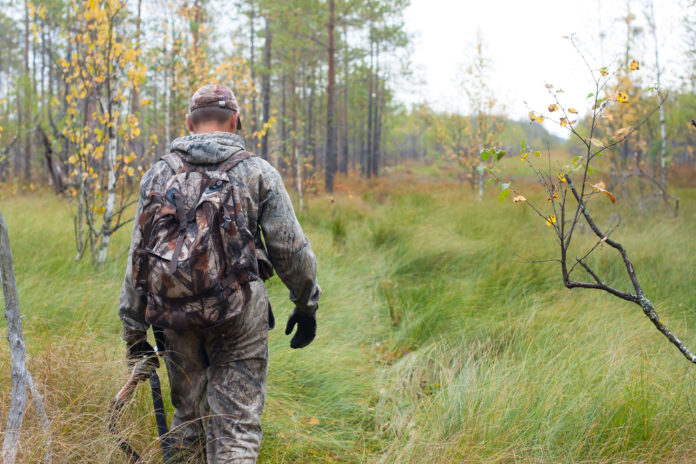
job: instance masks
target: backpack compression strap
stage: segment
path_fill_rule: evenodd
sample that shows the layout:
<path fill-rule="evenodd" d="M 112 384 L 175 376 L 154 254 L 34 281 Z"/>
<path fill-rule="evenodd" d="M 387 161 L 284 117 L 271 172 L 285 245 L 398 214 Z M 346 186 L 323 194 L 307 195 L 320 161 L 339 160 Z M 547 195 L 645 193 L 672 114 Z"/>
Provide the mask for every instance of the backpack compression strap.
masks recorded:
<path fill-rule="evenodd" d="M 160 158 L 163 161 L 173 170 L 175 174 L 185 173 L 191 170 L 188 165 L 179 154 L 175 152 L 172 152 Z"/>
<path fill-rule="evenodd" d="M 246 160 L 252 156 L 249 152 L 243 150 L 238 152 L 226 160 L 216 167 L 216 170 L 224 172 L 227 172 L 242 161 Z"/>

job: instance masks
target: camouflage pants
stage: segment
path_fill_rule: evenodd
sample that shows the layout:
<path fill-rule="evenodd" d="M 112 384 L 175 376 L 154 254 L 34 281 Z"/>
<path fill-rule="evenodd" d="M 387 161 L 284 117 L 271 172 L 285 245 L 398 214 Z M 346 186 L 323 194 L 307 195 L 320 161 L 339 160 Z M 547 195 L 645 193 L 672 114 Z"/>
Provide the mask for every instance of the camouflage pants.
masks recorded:
<path fill-rule="evenodd" d="M 171 397 L 175 410 L 170 434 L 178 451 L 176 462 L 204 463 L 206 458 L 209 464 L 229 463 L 254 464 L 258 455 L 261 438 L 260 416 L 263 410 L 266 388 L 268 357 L 268 304 L 265 288 L 261 282 L 252 282 L 252 297 L 245 311 L 218 327 L 209 330 L 179 334 L 170 330 L 165 331 L 167 354 L 165 358 L 171 387 Z"/>

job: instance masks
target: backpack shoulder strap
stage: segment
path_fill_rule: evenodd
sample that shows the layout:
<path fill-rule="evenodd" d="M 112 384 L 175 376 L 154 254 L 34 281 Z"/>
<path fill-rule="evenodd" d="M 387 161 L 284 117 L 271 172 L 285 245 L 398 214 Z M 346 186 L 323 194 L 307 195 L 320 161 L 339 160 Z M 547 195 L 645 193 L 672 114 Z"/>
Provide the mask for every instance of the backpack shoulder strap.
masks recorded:
<path fill-rule="evenodd" d="M 224 172 L 228 172 L 230 170 L 242 161 L 243 161 L 253 156 L 248 152 L 244 150 L 236 153 L 216 167 L 216 170 Z"/>
<path fill-rule="evenodd" d="M 160 160 L 165 162 L 174 172 L 176 174 L 185 173 L 190 171 L 188 164 L 183 159 L 177 152 L 172 152 L 160 158 Z"/>

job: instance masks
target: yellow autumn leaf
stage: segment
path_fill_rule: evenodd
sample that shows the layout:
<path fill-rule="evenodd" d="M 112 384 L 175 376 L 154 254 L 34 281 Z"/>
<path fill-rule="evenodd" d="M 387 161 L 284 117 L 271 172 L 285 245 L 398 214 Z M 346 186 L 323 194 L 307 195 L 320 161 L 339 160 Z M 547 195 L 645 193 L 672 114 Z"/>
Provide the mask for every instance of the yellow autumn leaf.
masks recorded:
<path fill-rule="evenodd" d="M 564 182 L 566 182 L 566 178 L 564 173 L 558 173 L 557 176 L 559 180 L 563 183 Z"/>
<path fill-rule="evenodd" d="M 521 195 L 516 195 L 518 196 L 513 197 L 512 201 L 514 202 L 512 203 L 517 203 L 521 202 L 526 201 L 526 199 L 525 197 Z"/>
<path fill-rule="evenodd" d="M 529 118 L 532 122 L 536 120 L 536 116 L 534 112 L 529 112 L 528 115 Z"/>
<path fill-rule="evenodd" d="M 538 115 L 535 119 L 536 122 L 540 124 L 545 120 L 545 117 L 542 115 Z"/>
<path fill-rule="evenodd" d="M 308 424 L 311 425 L 318 425 L 320 424 L 320 420 L 316 417 L 312 417 L 308 420 Z"/>
<path fill-rule="evenodd" d="M 629 97 L 627 93 L 625 92 L 619 92 L 617 95 L 617 101 L 621 102 L 622 103 L 628 103 L 629 99 Z"/>
<path fill-rule="evenodd" d="M 568 108 L 567 112 L 570 113 L 574 114 L 578 114 L 578 111 L 574 108 Z"/>
<path fill-rule="evenodd" d="M 551 226 L 554 224 L 556 224 L 556 217 L 557 216 L 553 215 L 549 217 L 548 217 L 546 221 L 546 225 L 550 227 Z"/>
<path fill-rule="evenodd" d="M 553 112 L 559 109 L 559 108 L 558 104 L 557 104 L 553 103 L 555 104 L 550 104 L 548 107 L 548 111 L 551 112 Z"/>
<path fill-rule="evenodd" d="M 606 67 L 603 67 L 599 69 L 601 76 L 605 77 L 609 74 Z"/>
<path fill-rule="evenodd" d="M 561 117 L 563 118 L 560 118 L 560 124 L 563 128 L 564 127 L 568 125 L 568 121 L 565 117 Z"/>
<path fill-rule="evenodd" d="M 522 161 L 526 160 L 529 154 L 530 153 L 526 152 L 522 155 L 521 159 Z"/>
<path fill-rule="evenodd" d="M 640 69 L 639 68 L 639 61 L 637 60 L 632 60 L 629 64 L 629 70 L 633 70 L 632 71 Z"/>
<path fill-rule="evenodd" d="M 552 202 L 552 198 L 554 199 L 557 199 L 558 197 L 558 195 L 555 191 L 552 196 L 553 197 L 547 198 L 547 202 Z"/>
<path fill-rule="evenodd" d="M 607 190 L 606 189 L 605 183 L 601 181 L 591 185 L 594 190 L 599 193 L 603 193 L 608 196 L 612 203 L 615 203 L 615 197 L 612 193 Z"/>

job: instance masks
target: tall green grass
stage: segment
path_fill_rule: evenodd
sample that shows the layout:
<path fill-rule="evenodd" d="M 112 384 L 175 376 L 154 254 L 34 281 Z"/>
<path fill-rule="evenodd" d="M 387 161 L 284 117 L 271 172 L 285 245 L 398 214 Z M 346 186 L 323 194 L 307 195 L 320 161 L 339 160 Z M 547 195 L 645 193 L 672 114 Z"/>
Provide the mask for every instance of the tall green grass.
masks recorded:
<path fill-rule="evenodd" d="M 494 195 L 481 201 L 455 183 L 386 180 L 365 191 L 337 196 L 334 204 L 323 198 L 309 198 L 301 220 L 319 260 L 319 279 L 324 291 L 318 315 L 318 338 L 305 350 L 291 350 L 282 329 L 290 308 L 286 290 L 276 277 L 269 284 L 269 294 L 280 326 L 271 333 L 268 396 L 263 420 L 264 434 L 260 463 L 347 462 L 421 463 L 690 462 L 695 456 L 694 369 L 657 333 L 639 309 L 600 293 L 564 290 L 555 264 L 528 264 L 524 260 L 553 257 L 554 243 L 550 232 L 523 205 L 498 204 Z M 108 403 L 127 375 L 116 310 L 130 231 L 119 231 L 108 263 L 97 271 L 87 262 L 73 263 L 72 225 L 69 205 L 46 194 L 4 199 L 0 207 L 10 228 L 31 369 L 45 397 L 51 417 L 55 462 L 124 462 L 105 423 Z M 640 216 L 597 201 L 598 215 L 604 224 L 612 213 L 622 213 L 623 223 L 616 236 L 629 250 L 646 291 L 675 332 L 692 346 L 696 340 L 693 281 L 695 250 L 689 238 L 696 222 L 693 191 L 683 191 L 681 216 Z M 123 431 L 156 463 L 158 451 L 147 388 L 143 384 L 121 423 Z M 30 407 L 23 433 L 21 462 L 38 462 L 46 440 Z M 7 346 L 0 346 L 0 379 L 0 421 L 5 421 L 9 396 L 9 362 Z M 620 262 L 606 250 L 599 250 L 592 263 L 610 279 L 623 286 Z M 592 243 L 590 234 L 578 235 L 579 242 Z"/>

